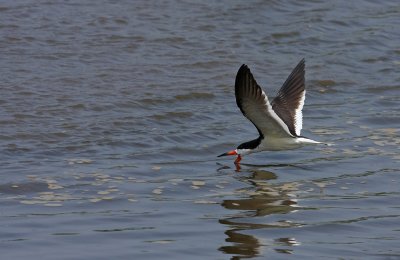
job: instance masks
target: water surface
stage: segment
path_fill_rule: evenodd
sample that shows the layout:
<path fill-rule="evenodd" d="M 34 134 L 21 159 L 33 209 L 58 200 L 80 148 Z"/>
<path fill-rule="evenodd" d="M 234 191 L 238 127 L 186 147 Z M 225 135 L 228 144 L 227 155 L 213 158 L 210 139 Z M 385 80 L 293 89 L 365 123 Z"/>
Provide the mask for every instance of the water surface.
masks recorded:
<path fill-rule="evenodd" d="M 301 259 L 395 259 L 400 257 L 399 159 L 400 39 L 399 33 L 400 7 L 398 1 L 375 2 L 362 0 L 326 2 L 302 0 L 298 1 L 100 1 L 92 2 L 70 1 L 55 2 L 26 0 L 0 2 L 0 153 L 1 159 L 0 206 L 0 245 L 3 259 L 225 259 L 258 258 L 287 259 L 289 254 Z M 286 152 L 266 152 L 245 157 L 240 172 L 236 171 L 232 158 L 215 158 L 219 154 L 257 136 L 257 131 L 241 114 L 236 106 L 233 87 L 235 74 L 242 63 L 249 65 L 258 82 L 270 96 L 274 95 L 299 60 L 304 57 L 306 61 L 307 93 L 302 134 L 313 139 L 333 143 L 332 147 L 312 147 Z"/>

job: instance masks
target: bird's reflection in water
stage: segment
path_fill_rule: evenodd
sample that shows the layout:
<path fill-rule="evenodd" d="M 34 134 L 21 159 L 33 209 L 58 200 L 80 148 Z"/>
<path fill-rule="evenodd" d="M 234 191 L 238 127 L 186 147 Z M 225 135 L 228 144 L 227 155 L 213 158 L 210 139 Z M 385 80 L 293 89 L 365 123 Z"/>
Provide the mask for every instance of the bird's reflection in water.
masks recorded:
<path fill-rule="evenodd" d="M 220 247 L 219 250 L 227 254 L 233 255 L 231 259 L 235 259 L 250 258 L 259 256 L 265 247 L 273 248 L 277 253 L 292 253 L 292 246 L 301 244 L 296 239 L 291 237 L 273 238 L 264 238 L 260 239 L 253 235 L 245 234 L 247 230 L 253 230 L 271 228 L 281 228 L 299 226 L 298 224 L 283 220 L 269 223 L 260 223 L 260 218 L 275 214 L 284 214 L 296 210 L 297 204 L 294 193 L 297 191 L 298 183 L 273 184 L 269 184 L 268 181 L 277 179 L 277 176 L 271 172 L 258 169 L 256 170 L 250 170 L 251 174 L 250 176 L 243 177 L 243 175 L 237 175 L 240 180 L 251 184 L 251 187 L 235 191 L 243 198 L 228 200 L 224 200 L 221 205 L 227 209 L 232 210 L 237 210 L 238 212 L 226 218 L 220 219 L 220 223 L 228 227 L 225 233 L 227 237 L 226 241 L 232 244 Z"/>

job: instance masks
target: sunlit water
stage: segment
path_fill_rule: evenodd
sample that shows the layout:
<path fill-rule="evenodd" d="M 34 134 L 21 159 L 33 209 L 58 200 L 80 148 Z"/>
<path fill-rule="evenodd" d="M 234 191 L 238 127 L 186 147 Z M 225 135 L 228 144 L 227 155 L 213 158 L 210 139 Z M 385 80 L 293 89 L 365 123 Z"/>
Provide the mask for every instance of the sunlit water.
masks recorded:
<path fill-rule="evenodd" d="M 0 153 L 1 159 L 0 206 L 0 246 L 2 259 L 230 259 L 251 258 L 286 259 L 290 253 L 298 259 L 396 259 L 400 257 L 399 99 L 400 95 L 400 6 L 398 1 L 270 1 L 13 1 L 0 2 Z M 307 93 L 302 134 L 313 139 L 336 144 L 330 147 L 312 147 L 286 152 L 266 152 L 245 157 L 240 172 L 236 171 L 232 158 L 216 158 L 217 155 L 257 136 L 257 131 L 241 114 L 235 103 L 233 86 L 235 74 L 242 63 L 249 65 L 259 83 L 270 96 L 274 95 L 298 61 L 304 56 L 306 60 Z"/>

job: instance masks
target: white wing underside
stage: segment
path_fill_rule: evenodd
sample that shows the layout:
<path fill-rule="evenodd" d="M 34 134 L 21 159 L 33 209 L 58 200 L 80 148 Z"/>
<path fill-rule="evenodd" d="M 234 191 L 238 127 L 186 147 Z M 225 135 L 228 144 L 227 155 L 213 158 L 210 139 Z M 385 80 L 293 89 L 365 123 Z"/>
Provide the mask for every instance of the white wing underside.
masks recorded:
<path fill-rule="evenodd" d="M 275 112 L 272 107 L 264 91 L 261 90 L 261 95 L 264 97 L 263 102 L 255 102 L 251 99 L 243 99 L 242 104 L 243 110 L 246 111 L 245 115 L 257 128 L 261 133 L 265 136 L 285 137 L 294 136 L 290 132 L 286 124 L 282 120 Z"/>

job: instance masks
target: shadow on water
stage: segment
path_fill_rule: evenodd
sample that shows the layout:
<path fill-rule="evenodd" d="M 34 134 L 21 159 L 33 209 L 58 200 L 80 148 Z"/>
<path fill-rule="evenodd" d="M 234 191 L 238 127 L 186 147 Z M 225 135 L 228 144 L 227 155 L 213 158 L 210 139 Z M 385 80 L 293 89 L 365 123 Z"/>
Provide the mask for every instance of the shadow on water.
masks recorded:
<path fill-rule="evenodd" d="M 249 234 L 252 230 L 295 227 L 301 225 L 289 221 L 281 220 L 268 222 L 263 220 L 260 224 L 260 219 L 265 220 L 268 216 L 272 216 L 276 214 L 285 214 L 296 210 L 297 203 L 293 193 L 297 191 L 299 184 L 295 182 L 291 183 L 270 184 L 268 181 L 275 180 L 279 177 L 273 172 L 257 169 L 249 170 L 251 175 L 245 177 L 241 175 L 237 177 L 240 181 L 251 184 L 250 188 L 237 190 L 236 193 L 241 195 L 241 198 L 224 200 L 221 204 L 226 209 L 236 211 L 233 215 L 219 220 L 219 223 L 227 227 L 225 233 L 227 237 L 225 241 L 232 245 L 223 246 L 218 249 L 226 254 L 233 255 L 231 259 L 253 258 L 262 255 L 263 248 L 270 246 L 274 247 L 274 250 L 279 253 L 292 254 L 291 246 L 300 244 L 295 238 L 283 237 L 269 240 L 265 238 L 261 239 L 253 235 Z"/>

